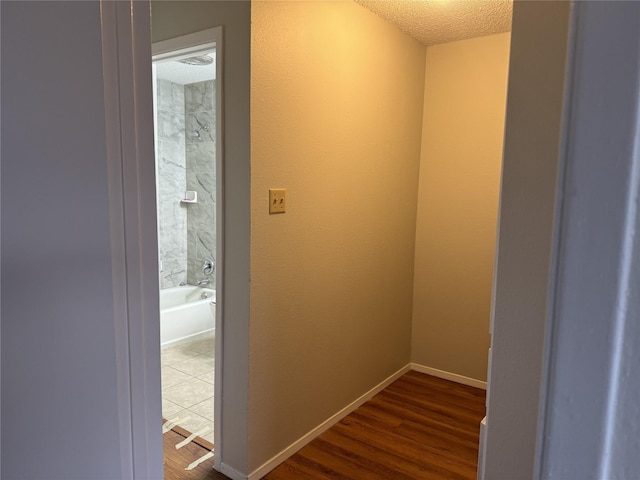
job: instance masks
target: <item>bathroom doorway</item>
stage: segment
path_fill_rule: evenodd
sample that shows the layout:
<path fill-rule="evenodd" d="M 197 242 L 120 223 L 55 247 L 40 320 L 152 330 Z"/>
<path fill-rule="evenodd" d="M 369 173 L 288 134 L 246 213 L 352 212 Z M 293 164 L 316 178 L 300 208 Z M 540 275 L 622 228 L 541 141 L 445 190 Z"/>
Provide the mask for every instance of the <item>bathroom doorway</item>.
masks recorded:
<path fill-rule="evenodd" d="M 222 313 L 221 297 L 222 281 L 222 177 L 221 106 L 222 35 L 221 28 L 215 28 L 153 44 L 153 92 L 159 275 L 163 434 L 173 430 L 185 438 L 176 448 L 195 442 L 213 451 L 220 411 L 214 400 L 216 396 L 216 357 L 220 352 Z"/>

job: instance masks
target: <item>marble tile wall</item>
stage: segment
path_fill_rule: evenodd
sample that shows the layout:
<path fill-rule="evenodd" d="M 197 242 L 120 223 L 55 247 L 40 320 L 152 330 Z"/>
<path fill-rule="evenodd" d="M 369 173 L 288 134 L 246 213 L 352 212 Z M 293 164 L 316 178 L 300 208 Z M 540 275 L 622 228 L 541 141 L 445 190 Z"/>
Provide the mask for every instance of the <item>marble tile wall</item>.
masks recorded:
<path fill-rule="evenodd" d="M 202 264 L 205 258 L 215 259 L 216 245 L 216 223 L 215 219 L 216 179 L 215 108 L 215 80 L 184 85 L 186 140 L 186 180 L 187 190 L 195 190 L 198 194 L 198 203 L 188 205 L 187 224 L 187 283 L 195 285 L 206 276 L 202 272 Z M 215 286 L 215 273 L 208 277 L 210 281 L 209 286 Z"/>
<path fill-rule="evenodd" d="M 162 263 L 161 280 L 161 288 L 169 288 L 187 281 L 187 207 L 179 202 L 186 189 L 185 111 L 185 95 L 183 86 L 163 79 L 158 79 L 157 88 L 157 150 L 156 155 L 158 183 L 159 256 Z"/>

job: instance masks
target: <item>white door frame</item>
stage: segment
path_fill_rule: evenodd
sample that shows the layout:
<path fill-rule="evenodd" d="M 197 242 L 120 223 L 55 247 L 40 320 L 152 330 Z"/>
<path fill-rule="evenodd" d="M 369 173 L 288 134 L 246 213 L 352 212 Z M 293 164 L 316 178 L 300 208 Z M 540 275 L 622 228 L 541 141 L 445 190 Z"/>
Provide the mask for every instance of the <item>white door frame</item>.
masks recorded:
<path fill-rule="evenodd" d="M 538 428 L 537 478 L 590 478 L 595 479 L 640 478 L 640 410 L 637 403 L 640 392 L 640 377 L 637 372 L 640 355 L 640 43 L 640 4 L 636 2 L 575 2 L 572 30 L 574 48 L 568 81 L 568 98 L 562 135 L 564 142 L 560 157 L 563 170 L 559 183 L 550 295 L 550 306 L 545 339 L 545 363 Z"/>
<path fill-rule="evenodd" d="M 118 2 L 101 0 L 101 18 L 103 55 L 110 218 L 117 358 L 121 465 L 122 479 L 163 478 L 161 416 L 160 340 L 157 216 L 155 170 L 153 118 L 152 59 L 149 3 L 145 1 Z M 217 291 L 216 330 L 215 397 L 221 399 L 223 357 L 222 350 L 224 307 L 223 299 L 224 257 L 224 223 L 223 66 L 223 37 L 222 26 L 156 44 L 153 52 L 161 57 L 178 48 L 190 48 L 194 52 L 216 46 L 217 72 L 216 106 L 217 176 L 216 220 L 218 232 L 216 259 L 216 287 Z M 217 445 L 221 444 L 222 402 L 216 401 L 214 432 Z M 222 460 L 219 453 L 214 460 L 219 468 Z"/>
<path fill-rule="evenodd" d="M 162 453 L 159 302 L 158 286 L 155 175 L 149 173 L 155 170 L 151 71 L 150 18 L 149 2 L 137 1 L 121 2 L 101 0 L 102 51 L 103 56 L 110 223 L 117 359 L 120 443 L 122 479 L 163 478 Z"/>
<path fill-rule="evenodd" d="M 485 469 L 478 478 L 589 479 L 637 478 L 640 473 L 640 411 L 637 406 L 640 384 L 637 368 L 640 358 L 640 288 L 640 89 L 639 2 L 573 2 L 566 31 L 568 42 L 564 76 L 563 118 L 555 132 L 559 132 L 559 149 L 555 155 L 558 171 L 555 206 L 546 221 L 553 221 L 553 233 L 535 239 L 551 242 L 549 255 L 539 261 L 551 261 L 548 275 L 538 277 L 528 270 L 513 271 L 524 280 L 534 279 L 536 288 L 544 281 L 547 311 L 532 318 L 526 302 L 512 295 L 506 300 L 509 307 L 494 326 L 494 350 L 498 340 L 504 356 L 493 364 L 488 387 L 488 433 L 498 424 L 486 446 Z M 527 50 L 548 49 L 554 45 L 534 41 L 559 33 L 539 28 L 555 2 L 515 2 L 513 36 L 528 43 Z M 517 108 L 519 122 L 511 124 L 507 115 L 506 146 L 512 128 L 532 139 L 541 122 L 532 109 Z M 511 85 L 509 90 L 549 99 L 551 89 L 538 84 Z M 529 319 L 544 327 L 543 339 L 511 335 Z M 538 152 L 527 145 L 517 153 L 521 163 L 548 161 L 541 155 L 531 158 L 523 155 Z M 524 386 L 539 394 L 539 406 L 520 402 Z M 513 238 L 508 242 L 509 248 L 527 249 L 526 243 Z M 547 75 L 537 58 L 520 58 Z M 517 20 L 528 22 L 529 35 L 515 29 Z M 505 259 L 512 269 L 519 259 L 517 252 Z M 525 68 L 519 77 L 536 81 Z M 532 222 L 522 208 L 516 216 Z M 523 288 L 517 288 L 517 294 L 534 295 Z M 499 330 L 507 330 L 510 335 L 498 337 Z M 543 360 L 539 378 L 534 371 Z M 535 179 L 520 177 L 521 183 Z"/>
<path fill-rule="evenodd" d="M 223 51 L 223 26 L 219 26 L 209 29 L 152 44 L 152 55 L 153 61 L 186 56 L 194 56 L 200 53 L 216 49 L 216 106 L 215 110 L 216 160 L 216 250 L 215 267 L 216 283 L 215 356 L 215 375 L 214 398 L 222 399 L 222 381 L 224 289 L 223 281 L 224 265 L 224 155 L 223 132 L 224 121 L 223 110 Z M 221 423 L 222 413 L 222 401 L 214 401 L 214 443 L 220 446 L 222 435 Z M 214 461 L 219 462 L 219 454 Z"/>
<path fill-rule="evenodd" d="M 161 390 L 160 369 L 159 286 L 152 82 L 152 60 L 149 1 L 139 0 L 118 1 L 101 0 L 101 16 L 106 114 L 106 126 L 110 207 L 110 224 L 112 251 L 118 382 L 118 396 L 122 479 L 141 479 L 162 478 Z M 238 405 L 246 404 L 248 344 L 223 352 L 223 320 L 228 314 L 230 302 L 217 308 L 216 331 L 215 439 L 216 443 L 215 468 L 234 478 L 246 478 L 245 474 L 226 463 L 222 432 L 234 432 L 233 448 L 228 450 L 234 465 L 242 461 L 246 452 L 247 437 L 235 432 L 246 429 L 246 410 L 238 410 Z M 225 114 L 223 102 L 223 67 L 219 64 L 217 135 L 220 139 L 219 150 L 217 220 L 222 232 L 231 235 L 223 217 L 226 177 L 223 146 Z M 248 268 L 246 251 L 236 249 L 231 253 L 223 248 L 224 237 L 218 231 L 217 299 L 220 303 L 229 290 L 221 291 L 226 273 L 224 255 L 230 255 L 241 268 Z M 238 328 L 245 331 L 249 319 L 244 317 L 248 292 L 248 271 L 234 274 L 235 286 L 242 285 L 242 291 L 235 290 L 233 297 L 241 300 L 230 334 L 237 340 Z M 226 395 L 232 401 L 231 410 L 223 409 L 225 394 L 223 371 L 225 367 L 234 373 L 230 391 L 227 384 Z M 232 235 L 247 235 L 245 224 L 236 222 Z M 224 61 L 221 36 L 215 53 L 219 62 Z M 230 355 L 238 362 L 237 366 L 223 360 Z M 247 238 L 243 236 L 239 247 L 248 249 Z M 225 426 L 225 415 L 232 417 Z M 239 392 L 244 396 L 236 398 Z"/>

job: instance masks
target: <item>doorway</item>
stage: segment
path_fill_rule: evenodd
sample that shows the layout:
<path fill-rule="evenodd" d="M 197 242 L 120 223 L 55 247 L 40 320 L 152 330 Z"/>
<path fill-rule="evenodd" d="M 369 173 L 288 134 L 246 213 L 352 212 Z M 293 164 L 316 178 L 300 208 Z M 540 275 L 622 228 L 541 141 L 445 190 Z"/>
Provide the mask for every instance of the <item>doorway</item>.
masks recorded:
<path fill-rule="evenodd" d="M 175 429 L 187 438 L 175 448 L 180 448 L 192 441 L 213 450 L 216 427 L 219 409 L 215 407 L 216 387 L 216 357 L 220 353 L 222 307 L 221 303 L 222 275 L 222 187 L 221 97 L 221 28 L 215 28 L 153 44 L 153 95 L 159 278 L 163 434 Z"/>

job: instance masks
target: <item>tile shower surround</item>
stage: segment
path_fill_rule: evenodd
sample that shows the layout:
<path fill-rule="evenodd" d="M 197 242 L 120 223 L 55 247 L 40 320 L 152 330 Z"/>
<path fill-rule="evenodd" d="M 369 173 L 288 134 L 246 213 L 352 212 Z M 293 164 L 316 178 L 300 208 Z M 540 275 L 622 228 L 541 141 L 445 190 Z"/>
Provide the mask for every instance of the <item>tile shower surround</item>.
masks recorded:
<path fill-rule="evenodd" d="M 157 154 L 158 178 L 159 255 L 163 265 L 161 275 L 161 289 L 177 286 L 182 282 L 195 284 L 204 277 L 201 269 L 204 258 L 214 258 L 216 249 L 215 214 L 215 81 L 206 81 L 183 86 L 163 79 L 158 79 L 157 97 L 158 149 Z M 187 190 L 198 191 L 198 204 L 183 204 L 179 201 Z M 211 275 L 209 286 L 215 287 L 215 275 Z M 193 135 L 194 131 L 199 131 L 199 137 Z"/>
<path fill-rule="evenodd" d="M 159 256 L 162 263 L 161 288 L 176 286 L 186 281 L 187 246 L 185 233 L 187 228 L 187 212 L 178 201 L 184 194 L 186 178 L 185 127 L 184 86 L 159 78 L 157 86 L 157 153 L 159 246 Z"/>
<path fill-rule="evenodd" d="M 215 80 L 185 85 L 186 156 L 186 180 L 187 190 L 198 191 L 198 204 L 188 205 L 187 230 L 187 283 L 194 285 L 205 276 L 202 273 L 202 263 L 205 258 L 214 258 L 216 249 L 215 188 L 216 184 L 215 165 L 216 152 L 215 135 Z M 215 284 L 215 274 L 209 277 L 211 287 Z M 195 131 L 199 132 L 199 138 L 191 134 Z"/>

